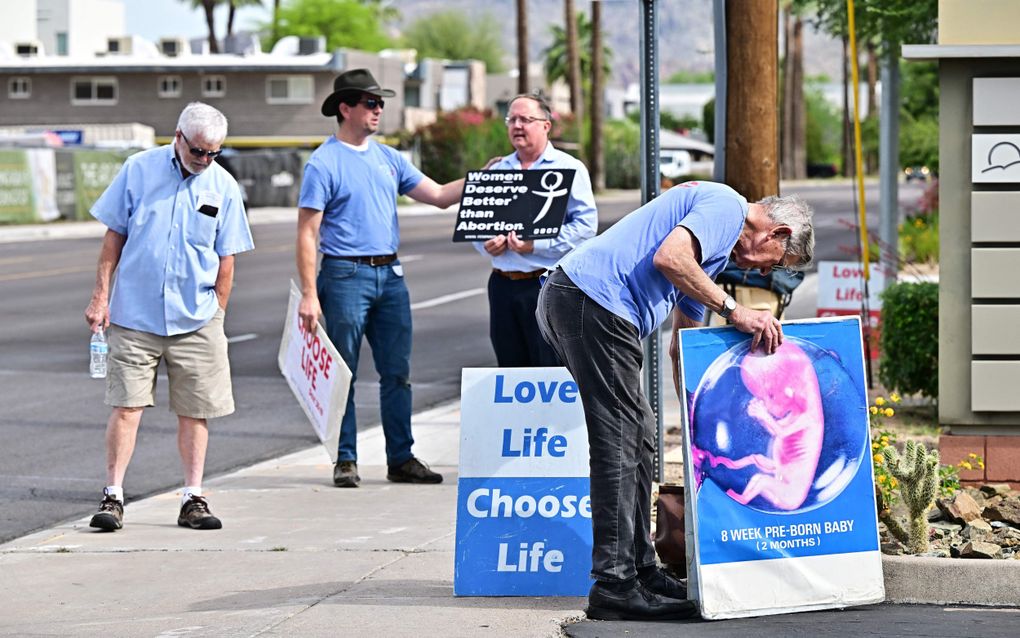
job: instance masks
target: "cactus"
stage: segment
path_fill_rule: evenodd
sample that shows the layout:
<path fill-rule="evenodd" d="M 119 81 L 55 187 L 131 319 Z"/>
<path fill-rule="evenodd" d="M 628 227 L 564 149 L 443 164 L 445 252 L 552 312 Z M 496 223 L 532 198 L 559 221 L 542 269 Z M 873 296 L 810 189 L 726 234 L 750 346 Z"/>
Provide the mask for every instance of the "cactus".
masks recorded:
<path fill-rule="evenodd" d="M 899 482 L 900 494 L 909 512 L 908 550 L 916 555 L 929 551 L 929 530 L 926 514 L 934 502 L 938 484 L 939 453 L 935 450 L 928 451 L 924 445 L 913 441 L 907 441 L 902 455 L 892 446 L 885 447 L 882 451 L 884 461 L 890 472 Z"/>

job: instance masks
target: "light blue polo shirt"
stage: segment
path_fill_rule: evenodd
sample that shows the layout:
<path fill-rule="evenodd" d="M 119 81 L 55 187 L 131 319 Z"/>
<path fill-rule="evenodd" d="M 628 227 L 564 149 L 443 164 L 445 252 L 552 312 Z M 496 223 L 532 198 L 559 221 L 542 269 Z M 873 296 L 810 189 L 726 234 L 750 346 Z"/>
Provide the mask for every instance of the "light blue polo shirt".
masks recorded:
<path fill-rule="evenodd" d="M 673 188 L 625 217 L 601 235 L 583 244 L 560 262 L 560 266 L 579 288 L 606 309 L 634 324 L 643 339 L 657 329 L 676 305 L 691 319 L 702 321 L 705 309 L 701 303 L 682 295 L 653 264 L 653 258 L 660 245 L 676 226 L 683 225 L 697 238 L 701 248 L 701 266 L 712 279 L 724 268 L 743 227 L 748 208 L 747 200 L 726 185 L 707 182 L 687 182 Z"/>
<path fill-rule="evenodd" d="M 569 154 L 555 148 L 549 142 L 542 154 L 527 170 L 564 168 L 575 170 L 563 223 L 559 234 L 554 238 L 534 240 L 534 251 L 527 255 L 508 250 L 495 258 L 485 251 L 484 242 L 473 242 L 477 251 L 491 260 L 494 268 L 505 271 L 530 272 L 543 268 L 551 270 L 561 258 L 586 240 L 596 236 L 598 223 L 596 206 L 589 174 L 584 164 Z M 499 160 L 490 170 L 523 170 L 518 154 L 515 152 Z"/>
<path fill-rule="evenodd" d="M 311 156 L 305 167 L 299 198 L 299 207 L 324 212 L 320 227 L 320 252 L 334 256 L 363 256 L 396 254 L 399 243 L 399 230 L 396 205 L 397 197 L 414 189 L 425 176 L 395 149 L 369 139 L 364 150 L 357 149 L 330 136 Z"/>
<path fill-rule="evenodd" d="M 221 257 L 252 250 L 254 245 L 237 182 L 215 162 L 200 174 L 183 178 L 171 144 L 138 153 L 129 157 L 111 184 L 91 208 L 91 214 L 110 229 L 126 237 L 116 273 L 109 309 L 111 324 L 164 336 L 170 336 L 196 331 L 212 319 L 218 307 L 215 288 Z"/>

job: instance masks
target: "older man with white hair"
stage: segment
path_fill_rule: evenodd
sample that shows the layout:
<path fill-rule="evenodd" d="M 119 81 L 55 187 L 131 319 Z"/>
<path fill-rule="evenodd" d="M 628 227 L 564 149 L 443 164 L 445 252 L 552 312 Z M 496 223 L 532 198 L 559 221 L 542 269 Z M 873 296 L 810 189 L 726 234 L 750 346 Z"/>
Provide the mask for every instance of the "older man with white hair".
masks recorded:
<path fill-rule="evenodd" d="M 110 350 L 105 403 L 113 407 L 106 429 L 107 483 L 99 510 L 91 519 L 91 527 L 111 531 L 122 528 L 124 499 L 123 482 L 144 408 L 155 404 L 156 367 L 164 360 L 169 378 L 170 409 L 178 415 L 178 447 L 185 473 L 178 525 L 194 529 L 220 529 L 221 521 L 212 514 L 201 489 L 208 438 L 207 420 L 233 413 L 234 406 L 223 321 L 233 282 L 234 255 L 254 248 L 238 184 L 216 161 L 227 134 L 227 120 L 219 110 L 198 101 L 187 105 L 180 115 L 173 143 L 129 156 L 117 176 L 91 209 L 91 214 L 107 226 L 99 258 L 95 287 L 84 315 L 93 332 L 108 328 Z"/>

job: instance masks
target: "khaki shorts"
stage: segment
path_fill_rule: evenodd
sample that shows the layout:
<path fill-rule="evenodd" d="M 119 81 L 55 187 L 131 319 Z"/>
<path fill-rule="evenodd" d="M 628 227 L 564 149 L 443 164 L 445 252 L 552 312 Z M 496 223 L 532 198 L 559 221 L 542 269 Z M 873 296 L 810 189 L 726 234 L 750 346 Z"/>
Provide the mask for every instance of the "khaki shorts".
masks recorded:
<path fill-rule="evenodd" d="M 213 318 L 198 331 L 167 337 L 129 329 L 111 324 L 109 331 L 109 352 L 106 405 L 129 408 L 154 406 L 157 368 L 160 361 L 165 359 L 169 381 L 170 410 L 180 416 L 201 419 L 207 419 L 228 415 L 234 411 L 227 342 L 223 328 L 224 312 L 219 308 Z"/>

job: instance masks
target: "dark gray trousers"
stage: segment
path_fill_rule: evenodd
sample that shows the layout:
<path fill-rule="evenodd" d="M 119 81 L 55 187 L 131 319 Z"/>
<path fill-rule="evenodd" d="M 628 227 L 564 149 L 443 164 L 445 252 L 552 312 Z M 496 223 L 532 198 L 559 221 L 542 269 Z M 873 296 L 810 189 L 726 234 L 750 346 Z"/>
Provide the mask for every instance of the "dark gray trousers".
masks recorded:
<path fill-rule="evenodd" d="M 636 569 L 656 564 L 650 531 L 650 505 L 654 447 L 654 420 L 651 409 L 641 390 L 640 377 L 643 353 L 638 331 L 633 324 L 605 309 L 576 287 L 565 273 L 557 269 L 545 283 L 539 297 L 536 315 L 541 333 L 571 373 L 579 387 L 588 431 L 593 535 L 593 577 L 601 582 L 634 578 Z"/>

